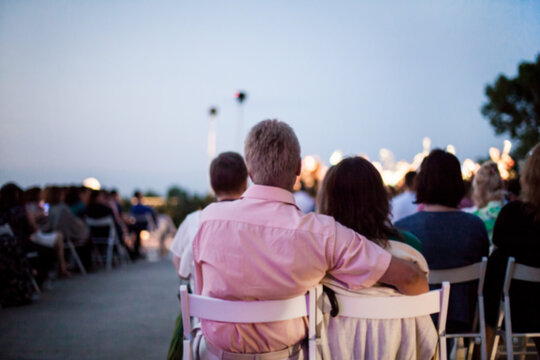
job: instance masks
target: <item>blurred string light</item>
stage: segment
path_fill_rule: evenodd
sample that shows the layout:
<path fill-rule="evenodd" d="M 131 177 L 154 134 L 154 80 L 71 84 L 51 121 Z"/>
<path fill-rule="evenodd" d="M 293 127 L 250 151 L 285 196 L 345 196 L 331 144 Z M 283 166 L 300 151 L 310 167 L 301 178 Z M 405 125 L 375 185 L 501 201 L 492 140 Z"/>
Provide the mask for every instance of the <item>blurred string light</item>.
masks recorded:
<path fill-rule="evenodd" d="M 431 138 L 425 137 L 422 141 L 422 151 L 414 155 L 412 163 L 405 160 L 396 161 L 393 153 L 388 149 L 382 148 L 379 152 L 379 160 L 371 160 L 364 154 L 357 155 L 369 160 L 379 172 L 385 184 L 391 186 L 399 185 L 408 171 L 417 171 L 423 160 L 431 152 Z M 314 155 L 307 155 L 302 160 L 302 172 L 300 178 L 307 187 L 316 186 L 323 180 L 328 168 L 324 165 L 318 157 Z M 492 161 L 497 162 L 502 178 L 506 180 L 512 176 L 509 170 L 513 167 L 514 162 L 510 156 L 511 142 L 505 139 L 502 152 L 496 148 L 490 148 L 489 153 Z M 481 165 L 467 157 L 461 165 L 462 174 L 464 179 L 471 179 L 476 173 Z M 343 159 L 343 155 L 340 150 L 336 150 L 331 155 L 329 161 L 331 165 L 336 165 Z M 456 151 L 456 147 L 450 144 L 446 147 L 446 151 L 455 155 Z M 300 187 L 298 183 L 295 189 Z"/>
<path fill-rule="evenodd" d="M 95 178 L 94 177 L 90 177 L 83 180 L 83 186 L 90 189 L 95 190 L 99 190 L 101 189 L 101 185 L 99 181 Z"/>
<path fill-rule="evenodd" d="M 330 164 L 333 166 L 333 165 L 337 165 L 343 158 L 343 153 L 339 150 L 335 150 L 331 155 L 329 159 Z"/>

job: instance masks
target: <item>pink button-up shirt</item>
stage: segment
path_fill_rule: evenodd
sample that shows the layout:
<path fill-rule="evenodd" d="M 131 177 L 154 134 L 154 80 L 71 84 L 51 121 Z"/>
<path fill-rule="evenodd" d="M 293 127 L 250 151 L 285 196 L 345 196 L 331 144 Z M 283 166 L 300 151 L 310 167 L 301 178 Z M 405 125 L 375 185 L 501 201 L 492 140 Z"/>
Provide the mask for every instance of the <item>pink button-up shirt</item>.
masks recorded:
<path fill-rule="evenodd" d="M 193 242 L 197 292 L 205 296 L 231 300 L 277 300 L 290 298 L 301 295 L 316 285 L 326 276 L 351 289 L 359 289 L 373 285 L 387 270 L 391 257 L 389 253 L 357 233 L 337 223 L 332 217 L 313 213 L 305 214 L 297 208 L 292 194 L 280 188 L 253 184 L 244 194 L 240 200 L 211 204 L 201 213 L 199 230 Z M 203 333 L 206 339 L 223 350 L 246 353 L 259 353 L 280 350 L 299 342 L 306 336 L 306 321 L 301 319 L 260 324 L 230 324 L 208 321 L 202 321 Z"/>

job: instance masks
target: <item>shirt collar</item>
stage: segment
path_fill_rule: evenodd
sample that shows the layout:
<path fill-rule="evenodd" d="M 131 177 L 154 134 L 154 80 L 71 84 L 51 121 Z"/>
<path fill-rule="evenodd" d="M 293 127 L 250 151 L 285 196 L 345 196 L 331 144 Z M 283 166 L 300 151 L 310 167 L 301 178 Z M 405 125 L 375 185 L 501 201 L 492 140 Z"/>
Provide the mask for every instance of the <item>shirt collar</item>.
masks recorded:
<path fill-rule="evenodd" d="M 277 187 L 272 186 L 260 185 L 253 184 L 246 190 L 242 196 L 242 198 L 247 198 L 264 200 L 275 201 L 286 203 L 293 205 L 297 207 L 294 197 L 292 193 L 284 189 Z"/>

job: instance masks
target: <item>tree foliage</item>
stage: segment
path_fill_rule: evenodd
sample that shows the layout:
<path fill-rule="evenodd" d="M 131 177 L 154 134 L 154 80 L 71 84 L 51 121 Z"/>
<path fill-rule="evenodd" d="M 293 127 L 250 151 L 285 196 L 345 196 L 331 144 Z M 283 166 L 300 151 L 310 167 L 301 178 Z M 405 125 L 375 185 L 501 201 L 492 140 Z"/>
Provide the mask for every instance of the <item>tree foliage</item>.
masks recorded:
<path fill-rule="evenodd" d="M 540 53 L 534 63 L 522 62 L 518 68 L 518 75 L 513 79 L 500 74 L 494 85 L 488 85 L 485 91 L 488 101 L 482 106 L 482 114 L 487 117 L 497 134 L 508 133 L 512 139 L 517 140 L 513 153 L 514 157 L 523 158 L 534 145 L 540 142 Z"/>

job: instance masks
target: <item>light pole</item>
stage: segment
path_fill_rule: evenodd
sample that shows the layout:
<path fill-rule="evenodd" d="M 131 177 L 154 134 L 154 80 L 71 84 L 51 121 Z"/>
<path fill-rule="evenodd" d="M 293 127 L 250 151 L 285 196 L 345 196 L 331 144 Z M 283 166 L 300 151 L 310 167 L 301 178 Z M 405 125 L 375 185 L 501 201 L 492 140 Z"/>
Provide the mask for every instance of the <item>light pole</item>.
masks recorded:
<path fill-rule="evenodd" d="M 209 110 L 209 129 L 208 138 L 207 151 L 210 161 L 212 161 L 215 156 L 216 152 L 216 126 L 217 108 L 213 107 L 212 106 Z"/>
<path fill-rule="evenodd" d="M 236 143 L 238 147 L 240 154 L 242 151 L 243 129 L 243 106 L 242 106 L 244 102 L 247 97 L 247 94 L 243 91 L 238 91 L 235 96 L 239 105 L 238 110 L 237 136 Z"/>

